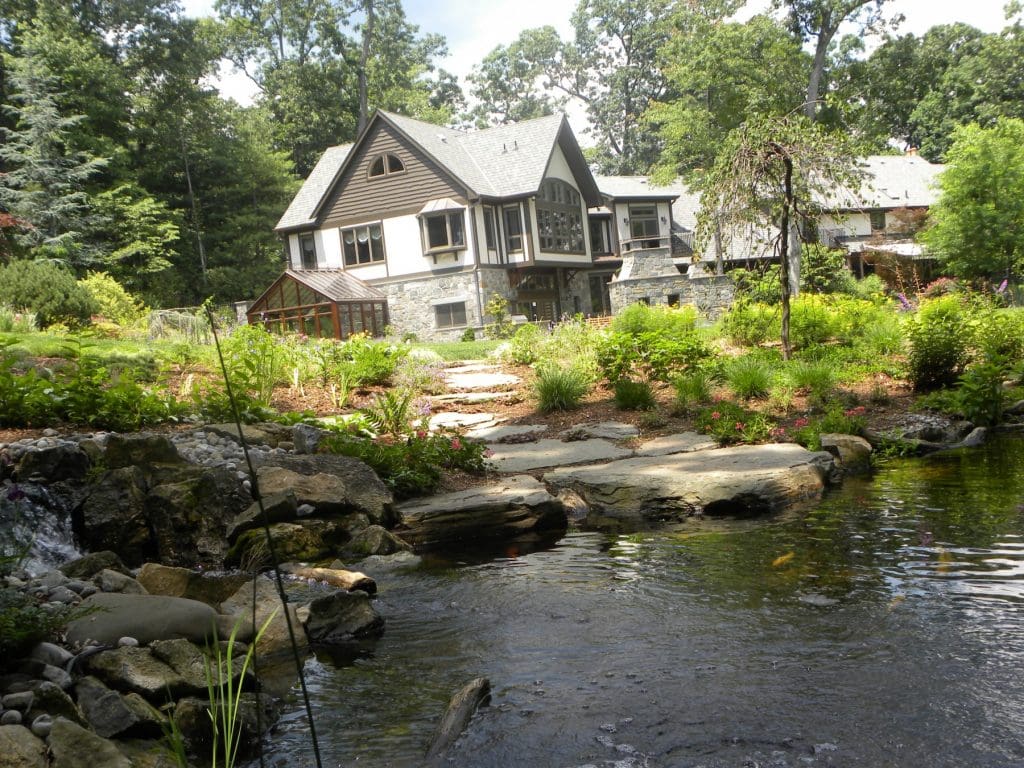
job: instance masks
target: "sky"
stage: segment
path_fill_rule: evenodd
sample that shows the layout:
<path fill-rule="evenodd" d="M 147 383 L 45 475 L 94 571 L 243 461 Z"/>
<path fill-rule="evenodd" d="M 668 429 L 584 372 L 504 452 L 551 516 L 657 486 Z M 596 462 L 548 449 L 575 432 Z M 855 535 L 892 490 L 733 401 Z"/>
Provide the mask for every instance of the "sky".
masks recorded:
<path fill-rule="evenodd" d="M 447 37 L 449 56 L 436 63 L 457 76 L 465 89 L 465 76 L 496 46 L 509 43 L 524 29 L 551 24 L 565 37 L 571 36 L 570 17 L 579 0 L 403 0 L 407 17 L 425 33 L 438 33 Z M 932 26 L 960 21 L 971 24 L 986 32 L 996 32 L 1005 26 L 1003 8 L 1005 0 L 891 0 L 885 5 L 887 17 L 901 12 L 906 18 L 899 28 L 899 34 L 913 33 L 919 35 Z M 218 85 L 222 93 L 246 104 L 251 102 L 255 89 L 245 76 L 224 65 Z M 186 14 L 192 16 L 213 15 L 213 0 L 181 0 Z M 578 135 L 583 127 L 581 114 L 570 108 L 569 117 Z M 748 8 L 767 7 L 766 0 L 751 0 Z"/>

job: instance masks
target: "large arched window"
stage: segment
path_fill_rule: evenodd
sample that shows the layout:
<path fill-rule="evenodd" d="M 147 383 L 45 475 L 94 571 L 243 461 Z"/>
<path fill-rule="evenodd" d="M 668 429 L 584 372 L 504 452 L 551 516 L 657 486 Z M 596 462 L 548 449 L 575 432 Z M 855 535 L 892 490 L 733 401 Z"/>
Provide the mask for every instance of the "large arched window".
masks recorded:
<path fill-rule="evenodd" d="M 387 153 L 376 156 L 370 164 L 368 172 L 368 177 L 376 177 L 389 175 L 402 172 L 405 170 L 403 162 L 394 154 Z"/>
<path fill-rule="evenodd" d="M 586 252 L 584 229 L 584 220 L 579 193 L 567 183 L 556 179 L 548 179 L 542 183 L 536 200 L 537 222 L 540 250 L 550 252 L 554 251 L 582 254 Z"/>

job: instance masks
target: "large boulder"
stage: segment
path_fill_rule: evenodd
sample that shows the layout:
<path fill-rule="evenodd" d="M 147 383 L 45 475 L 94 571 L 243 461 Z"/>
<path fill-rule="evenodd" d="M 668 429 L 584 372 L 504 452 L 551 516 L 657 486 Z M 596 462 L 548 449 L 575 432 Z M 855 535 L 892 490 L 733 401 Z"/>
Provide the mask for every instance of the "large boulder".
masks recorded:
<path fill-rule="evenodd" d="M 87 474 L 91 466 L 90 457 L 75 443 L 62 443 L 57 445 L 34 450 L 28 450 L 21 456 L 16 469 L 15 477 L 22 481 L 54 482 L 64 480 L 80 480 Z"/>
<path fill-rule="evenodd" d="M 279 561 L 299 561 L 312 562 L 327 559 L 334 556 L 351 535 L 344 521 L 310 519 L 291 523 L 275 523 L 269 529 L 274 551 Z M 262 529 L 252 529 L 240 535 L 228 553 L 226 562 L 231 565 L 244 565 L 246 569 L 262 565 L 270 565 L 270 554 L 266 541 L 266 532 Z"/>
<path fill-rule="evenodd" d="M 412 546 L 391 532 L 379 525 L 370 525 L 354 532 L 351 540 L 344 546 L 344 553 L 359 557 L 365 557 L 375 555 L 389 555 L 405 551 L 412 551 Z"/>
<path fill-rule="evenodd" d="M 264 445 L 273 448 L 277 447 L 283 442 L 291 444 L 292 438 L 292 428 L 287 426 L 270 422 L 254 424 L 242 424 L 230 423 L 208 424 L 203 427 L 203 431 L 227 438 L 241 445 L 241 438 L 244 438 L 246 444 L 250 446 Z"/>
<path fill-rule="evenodd" d="M 108 550 L 103 550 L 90 553 L 62 565 L 58 568 L 66 577 L 73 579 L 90 579 L 103 570 L 112 570 L 127 575 L 130 573 L 127 567 L 115 552 Z"/>
<path fill-rule="evenodd" d="M 22 725 L 1 725 L 0 730 L 0 753 L 4 765 L 8 768 L 47 768 L 48 764 L 46 757 L 46 745 L 39 739 L 26 727 Z"/>
<path fill-rule="evenodd" d="M 148 701 L 158 704 L 166 703 L 167 699 L 206 692 L 206 676 L 192 675 L 187 679 L 165 662 L 153 655 L 148 648 L 134 647 L 120 647 L 100 652 L 88 657 L 83 663 L 83 668 L 113 690 L 126 693 L 136 693 Z"/>
<path fill-rule="evenodd" d="M 112 690 L 95 677 L 90 675 L 80 679 L 75 686 L 76 697 L 80 708 L 93 731 L 102 737 L 107 738 L 124 734 L 140 736 L 159 737 L 162 732 L 162 717 L 156 709 L 136 693 L 130 693 L 126 696 Z"/>
<path fill-rule="evenodd" d="M 156 640 L 181 638 L 200 643 L 211 637 L 220 623 L 217 612 L 209 605 L 193 600 L 167 596 L 112 593 L 97 593 L 85 599 L 79 606 L 84 614 L 69 623 L 67 631 L 68 640 L 72 643 L 83 643 L 89 639 L 101 644 L 114 645 L 123 637 L 132 637 L 144 645 Z"/>
<path fill-rule="evenodd" d="M 260 528 L 263 524 L 265 514 L 267 523 L 290 522 L 295 520 L 298 516 L 298 501 L 293 490 L 289 489 L 281 493 L 265 494 L 260 502 L 255 502 L 229 522 L 226 531 L 226 537 L 229 542 L 234 542 L 239 535 L 249 530 Z"/>
<path fill-rule="evenodd" d="M 439 546 L 464 541 L 507 538 L 535 530 L 565 529 L 567 523 L 562 503 L 548 492 L 539 481 L 527 475 L 519 475 L 506 478 L 499 483 L 407 502 L 398 507 L 402 523 L 398 533 L 402 539 L 417 547 Z"/>
<path fill-rule="evenodd" d="M 847 473 L 856 473 L 868 471 L 871 467 L 872 446 L 867 440 L 860 436 L 834 433 L 824 433 L 820 435 L 821 448 L 835 457 L 842 470 Z"/>
<path fill-rule="evenodd" d="M 248 583 L 239 589 L 237 593 L 222 603 L 222 610 L 234 617 L 234 624 L 239 628 L 238 637 L 246 642 L 255 635 L 254 630 L 262 627 L 269 621 L 257 646 L 259 656 L 272 656 L 292 651 L 287 622 L 275 583 L 268 577 L 260 577 L 255 580 L 255 585 Z M 305 653 L 307 646 L 306 637 L 301 628 L 295 605 L 289 602 L 287 608 L 299 653 Z M 254 602 L 255 606 L 255 628 L 252 619 Z"/>
<path fill-rule="evenodd" d="M 254 756 L 260 745 L 262 737 L 276 721 L 279 715 L 279 709 L 273 698 L 267 694 L 243 693 L 239 698 L 237 715 L 240 726 L 239 758 Z M 176 704 L 173 715 L 177 727 L 182 736 L 189 753 L 200 756 L 208 763 L 213 743 L 212 723 L 210 714 L 212 707 L 207 698 L 190 697 L 179 700 Z"/>
<path fill-rule="evenodd" d="M 137 465 L 113 468 L 89 488 L 88 494 L 82 503 L 73 513 L 73 526 L 76 537 L 83 547 L 90 550 L 111 550 L 126 562 L 135 565 L 157 556 L 156 547 L 143 506 L 147 490 L 147 483 L 143 472 Z"/>
<path fill-rule="evenodd" d="M 117 749 L 114 743 L 76 724 L 62 718 L 57 718 L 54 722 L 48 739 L 48 743 L 52 757 L 51 768 L 94 768 L 99 765 L 105 768 L 132 768 L 131 762 Z"/>
<path fill-rule="evenodd" d="M 172 441 L 167 436 L 145 433 L 135 434 L 112 434 L 108 436 L 103 457 L 103 464 L 110 469 L 137 466 L 146 466 L 164 464 L 180 464 L 184 462 Z"/>
<path fill-rule="evenodd" d="M 812 453 L 794 443 L 734 447 L 655 457 L 639 457 L 598 465 L 562 468 L 545 474 L 545 481 L 558 488 L 571 488 L 580 494 L 590 508 L 588 520 L 635 523 L 677 521 L 692 515 L 748 515 L 780 509 L 800 501 L 820 495 L 833 468 L 833 458 L 824 452 Z"/>
<path fill-rule="evenodd" d="M 236 592 L 250 577 L 243 573 L 209 573 L 149 562 L 144 564 L 137 575 L 137 581 L 150 594 L 184 598 L 199 601 L 216 608 L 228 597 Z"/>
<path fill-rule="evenodd" d="M 359 513 L 365 515 L 373 523 L 389 527 L 395 522 L 392 494 L 370 467 L 357 459 L 345 456 L 326 454 L 305 455 L 275 454 L 259 457 L 257 470 L 260 489 L 264 495 L 293 491 L 300 505 L 306 503 L 315 507 L 317 514 L 340 514 Z M 270 468 L 284 469 L 289 472 L 272 472 Z"/>
<path fill-rule="evenodd" d="M 371 600 L 368 594 L 360 591 L 350 592 L 339 591 L 313 600 L 308 606 L 300 610 L 299 614 L 303 621 L 310 642 L 316 645 L 337 645 L 376 636 L 383 631 L 384 621 L 371 605 Z"/>

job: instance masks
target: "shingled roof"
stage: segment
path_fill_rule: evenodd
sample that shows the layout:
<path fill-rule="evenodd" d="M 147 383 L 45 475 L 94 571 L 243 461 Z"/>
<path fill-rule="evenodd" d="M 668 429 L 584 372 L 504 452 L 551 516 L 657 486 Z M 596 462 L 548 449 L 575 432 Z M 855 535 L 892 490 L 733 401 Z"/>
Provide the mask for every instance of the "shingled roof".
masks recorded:
<path fill-rule="evenodd" d="M 945 169 L 944 165 L 931 163 L 918 155 L 871 155 L 859 162 L 864 175 L 860 189 L 856 193 L 842 192 L 825 196 L 819 203 L 823 208 L 850 211 L 874 209 L 889 209 L 907 207 L 927 207 L 935 204 L 938 198 L 937 177 Z"/>
<path fill-rule="evenodd" d="M 507 198 L 535 194 L 540 188 L 556 145 L 560 145 L 580 184 L 582 196 L 589 206 L 600 204 L 600 194 L 580 149 L 564 115 L 559 114 L 477 131 L 464 132 L 379 110 L 371 120 L 384 120 L 429 155 L 476 196 L 484 198 Z M 326 150 L 276 226 L 278 231 L 316 225 L 318 210 L 343 171 L 352 153 L 353 144 L 330 147 Z"/>

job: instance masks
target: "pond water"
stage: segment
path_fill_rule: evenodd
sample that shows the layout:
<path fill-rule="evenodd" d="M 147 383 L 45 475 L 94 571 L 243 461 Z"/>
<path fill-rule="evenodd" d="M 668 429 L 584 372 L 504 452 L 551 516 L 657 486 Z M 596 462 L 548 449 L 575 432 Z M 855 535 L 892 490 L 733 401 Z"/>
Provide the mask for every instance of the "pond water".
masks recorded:
<path fill-rule="evenodd" d="M 325 766 L 417 766 L 452 692 L 474 676 L 488 676 L 494 694 L 444 764 L 463 768 L 619 766 L 1023 766 L 1024 754 L 1024 439 L 1001 438 L 982 449 L 885 464 L 871 478 L 851 479 L 812 508 L 754 521 L 693 522 L 671 531 L 620 534 L 575 531 L 554 542 L 433 558 L 415 569 L 378 574 L 378 608 L 388 621 L 384 637 L 355 659 L 314 659 L 307 669 Z M 301 768 L 313 764 L 302 706 L 293 700 L 268 747 L 268 765 Z"/>

